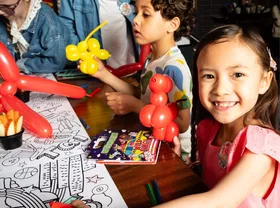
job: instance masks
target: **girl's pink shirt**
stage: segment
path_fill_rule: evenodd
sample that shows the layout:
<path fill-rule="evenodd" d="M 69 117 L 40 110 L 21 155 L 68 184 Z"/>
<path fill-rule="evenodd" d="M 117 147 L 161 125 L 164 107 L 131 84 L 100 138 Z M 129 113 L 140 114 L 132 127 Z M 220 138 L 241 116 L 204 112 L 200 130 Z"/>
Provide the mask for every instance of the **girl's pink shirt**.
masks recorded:
<path fill-rule="evenodd" d="M 278 161 L 277 168 L 274 180 L 268 192 L 264 198 L 260 198 L 251 194 L 237 207 L 242 208 L 269 208 L 280 207 L 280 165 L 278 165 L 280 160 L 280 136 L 271 130 L 257 126 L 249 126 L 240 131 L 234 140 L 230 147 L 227 162 L 225 169 L 221 168 L 219 164 L 219 157 L 220 147 L 212 145 L 212 143 L 220 127 L 219 123 L 211 119 L 207 119 L 200 122 L 197 129 L 197 135 L 199 155 L 203 170 L 202 177 L 206 185 L 210 188 L 216 185 L 218 181 L 226 175 L 236 164 L 246 149 L 247 149 L 256 154 L 266 154 Z"/>

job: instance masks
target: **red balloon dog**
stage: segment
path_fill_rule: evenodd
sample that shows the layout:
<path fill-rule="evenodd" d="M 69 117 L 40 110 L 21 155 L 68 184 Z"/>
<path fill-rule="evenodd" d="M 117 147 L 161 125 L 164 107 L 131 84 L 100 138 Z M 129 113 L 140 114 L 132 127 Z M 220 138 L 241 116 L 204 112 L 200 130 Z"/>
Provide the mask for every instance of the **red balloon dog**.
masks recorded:
<path fill-rule="evenodd" d="M 168 76 L 160 74 L 155 74 L 150 78 L 149 86 L 152 92 L 150 99 L 151 104 L 144 106 L 140 112 L 139 117 L 142 124 L 147 127 L 153 127 L 153 136 L 160 140 L 164 140 L 168 142 L 172 142 L 174 137 L 179 135 L 179 127 L 174 121 L 178 114 L 179 109 L 176 103 L 168 103 L 168 98 L 166 93 L 170 92 L 173 86 L 172 80 Z"/>
<path fill-rule="evenodd" d="M 31 109 L 23 102 L 13 95 L 17 92 L 17 89 L 28 91 L 35 91 L 40 92 L 60 95 L 73 98 L 83 98 L 86 94 L 85 90 L 80 87 L 62 83 L 38 77 L 34 77 L 23 75 L 21 75 L 15 61 L 4 44 L 0 42 L 0 72 L 1 76 L 4 81 L 0 87 L 0 112 L 7 111 L 13 109 L 20 112 L 24 119 L 23 123 L 23 127 L 31 132 L 37 136 L 43 138 L 52 137 L 52 128 L 48 121 L 44 118 Z"/>

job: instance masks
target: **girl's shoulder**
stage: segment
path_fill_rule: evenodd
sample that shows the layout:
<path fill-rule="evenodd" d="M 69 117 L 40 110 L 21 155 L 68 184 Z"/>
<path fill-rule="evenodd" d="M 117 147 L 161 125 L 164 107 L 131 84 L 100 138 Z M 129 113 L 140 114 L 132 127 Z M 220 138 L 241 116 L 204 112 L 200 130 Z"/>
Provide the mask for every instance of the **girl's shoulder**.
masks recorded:
<path fill-rule="evenodd" d="M 47 5 L 43 3 L 41 3 L 41 7 L 38 13 L 35 24 L 37 29 L 41 31 L 41 33 L 46 35 L 48 34 L 52 34 L 54 38 L 63 35 L 61 36 L 65 39 L 68 38 L 69 34 L 69 32 L 67 26 L 61 22 L 61 21 L 57 15 L 53 10 L 52 8 L 51 8 Z"/>
<path fill-rule="evenodd" d="M 44 3 L 41 3 L 40 5 L 41 7 L 39 11 L 38 10 L 39 16 L 39 21 L 43 21 L 47 23 L 52 25 L 56 25 L 58 21 L 59 22 L 60 22 L 59 18 L 52 8 Z"/>
<path fill-rule="evenodd" d="M 38 10 L 42 13 L 47 14 L 52 14 L 50 15 L 56 14 L 51 7 L 46 4 L 41 2 L 40 6 L 41 6 L 40 10 Z"/>
<path fill-rule="evenodd" d="M 246 131 L 246 148 L 253 152 L 257 154 L 265 154 L 270 156 L 280 162 L 280 135 L 279 135 L 273 130 L 266 128 L 254 125 L 250 125 L 245 129 Z"/>
<path fill-rule="evenodd" d="M 280 163 L 280 136 L 274 131 L 270 129 L 262 127 L 255 125 L 250 125 L 241 130 L 238 134 L 231 145 L 230 152 L 228 156 L 228 160 L 230 165 L 226 166 L 229 172 L 237 163 L 240 159 L 244 153 L 246 149 L 247 149 L 253 153 L 258 154 L 267 155 L 276 160 Z"/>

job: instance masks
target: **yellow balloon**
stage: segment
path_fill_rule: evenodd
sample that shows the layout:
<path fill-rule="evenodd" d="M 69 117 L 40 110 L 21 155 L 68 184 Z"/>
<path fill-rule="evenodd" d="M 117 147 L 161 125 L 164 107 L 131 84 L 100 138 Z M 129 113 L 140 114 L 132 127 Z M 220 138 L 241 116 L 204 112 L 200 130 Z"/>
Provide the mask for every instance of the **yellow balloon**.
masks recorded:
<path fill-rule="evenodd" d="M 93 75 L 98 69 L 98 65 L 96 61 L 92 59 L 91 60 L 87 60 L 82 62 L 80 66 L 80 69 L 83 73 Z"/>
<path fill-rule="evenodd" d="M 87 43 L 88 44 L 88 48 L 90 52 L 97 53 L 100 49 L 100 44 L 98 40 L 94 38 L 90 38 Z"/>
<path fill-rule="evenodd" d="M 66 50 L 66 58 L 71 61 L 75 61 L 79 60 L 80 56 L 78 49 L 76 45 L 71 45 L 73 44 L 69 45 L 68 45 L 65 50 Z"/>
<path fill-rule="evenodd" d="M 79 42 L 77 47 L 78 47 L 79 52 L 83 52 L 87 51 L 88 47 L 88 45 L 85 41 L 81 41 Z"/>
<path fill-rule="evenodd" d="M 83 73 L 87 74 L 87 61 L 83 61 L 80 65 L 80 69 Z"/>
<path fill-rule="evenodd" d="M 107 58 L 111 57 L 110 53 L 106 50 L 104 49 L 100 49 L 98 54 L 95 55 L 100 59 L 103 60 L 109 59 Z"/>
<path fill-rule="evenodd" d="M 98 52 L 102 49 L 95 49 L 95 51 L 91 52 L 94 56 L 96 56 L 100 53 Z"/>
<path fill-rule="evenodd" d="M 88 60 L 87 63 L 88 64 L 87 67 L 87 73 L 91 75 L 93 75 L 98 69 L 98 65 L 96 61 L 92 59 L 93 60 Z"/>
<path fill-rule="evenodd" d="M 94 58 L 93 57 L 93 55 L 87 51 L 83 52 L 81 52 L 80 55 L 80 59 L 85 61 L 86 60 Z"/>

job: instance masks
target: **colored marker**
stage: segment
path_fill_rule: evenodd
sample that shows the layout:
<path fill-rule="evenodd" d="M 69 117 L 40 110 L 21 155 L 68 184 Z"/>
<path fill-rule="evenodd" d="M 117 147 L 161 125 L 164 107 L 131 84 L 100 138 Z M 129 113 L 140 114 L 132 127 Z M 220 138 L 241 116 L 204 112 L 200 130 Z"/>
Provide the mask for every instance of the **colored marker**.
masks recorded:
<path fill-rule="evenodd" d="M 85 88 L 84 89 L 88 88 L 88 84 L 83 84 L 79 87 Z"/>
<path fill-rule="evenodd" d="M 152 204 L 153 205 L 157 205 L 157 201 L 152 187 L 150 183 L 146 184 L 146 187 L 150 201 Z"/>
<path fill-rule="evenodd" d="M 79 118 L 80 122 L 81 122 L 85 129 L 89 129 L 90 128 L 88 124 L 81 118 Z"/>
<path fill-rule="evenodd" d="M 101 88 L 99 87 L 97 88 L 90 93 L 91 97 L 93 96 L 101 90 Z"/>
<path fill-rule="evenodd" d="M 89 94 L 92 93 L 92 89 L 91 91 L 90 89 L 86 91 L 86 96 L 82 98 L 82 100 L 86 100 L 88 96 L 89 97 L 93 97 Z"/>
<path fill-rule="evenodd" d="M 162 199 L 159 188 L 158 184 L 156 180 L 153 180 L 152 183 L 155 193 L 155 196 L 157 200 L 157 203 L 160 204 L 162 203 Z"/>

